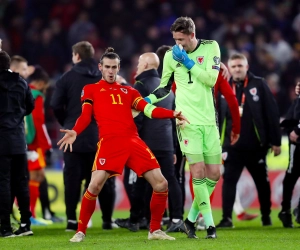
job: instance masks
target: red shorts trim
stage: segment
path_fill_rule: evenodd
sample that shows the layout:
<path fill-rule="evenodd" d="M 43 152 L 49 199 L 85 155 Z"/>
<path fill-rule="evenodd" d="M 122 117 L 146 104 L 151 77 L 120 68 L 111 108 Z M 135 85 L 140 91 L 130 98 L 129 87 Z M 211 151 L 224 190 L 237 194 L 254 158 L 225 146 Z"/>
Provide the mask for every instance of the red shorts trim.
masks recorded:
<path fill-rule="evenodd" d="M 93 166 L 92 171 L 99 170 L 104 170 L 108 172 L 112 175 L 121 175 L 123 171 L 125 165 L 134 171 L 138 176 L 142 176 L 146 172 L 153 169 L 160 168 L 160 167 L 153 153 L 143 141 L 139 137 L 136 136 L 132 137 L 118 137 L 102 138 L 98 144 L 98 148 Z"/>

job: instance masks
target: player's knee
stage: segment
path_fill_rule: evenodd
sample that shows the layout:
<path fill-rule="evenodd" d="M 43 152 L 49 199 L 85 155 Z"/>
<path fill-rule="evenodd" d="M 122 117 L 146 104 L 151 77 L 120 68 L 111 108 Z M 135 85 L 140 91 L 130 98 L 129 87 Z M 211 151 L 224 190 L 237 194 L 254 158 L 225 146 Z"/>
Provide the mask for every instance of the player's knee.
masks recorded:
<path fill-rule="evenodd" d="M 168 188 L 168 183 L 166 179 L 164 178 L 162 179 L 155 184 L 155 187 L 153 187 L 153 190 L 157 192 L 163 192 L 167 190 Z"/>
<path fill-rule="evenodd" d="M 101 190 L 101 186 L 100 183 L 98 183 L 94 181 L 90 183 L 88 189 L 91 193 L 97 195 L 99 194 Z"/>
<path fill-rule="evenodd" d="M 214 171 L 212 178 L 214 181 L 218 181 L 219 180 L 221 175 L 220 172 L 221 171 L 216 171 L 215 173 Z"/>

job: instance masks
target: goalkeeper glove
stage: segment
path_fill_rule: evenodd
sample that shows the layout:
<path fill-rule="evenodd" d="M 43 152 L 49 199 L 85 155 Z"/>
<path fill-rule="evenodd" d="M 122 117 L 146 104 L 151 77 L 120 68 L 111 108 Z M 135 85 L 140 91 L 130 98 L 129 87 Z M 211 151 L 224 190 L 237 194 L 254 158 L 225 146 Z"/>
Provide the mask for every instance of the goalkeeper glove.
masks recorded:
<path fill-rule="evenodd" d="M 144 99 L 146 102 L 151 104 L 151 101 L 149 97 L 145 97 Z"/>
<path fill-rule="evenodd" d="M 178 45 L 174 45 L 176 46 L 173 46 L 172 51 L 173 59 L 181 63 L 189 70 L 195 65 L 195 62 L 189 58 L 185 50 L 183 49 L 181 50 Z"/>

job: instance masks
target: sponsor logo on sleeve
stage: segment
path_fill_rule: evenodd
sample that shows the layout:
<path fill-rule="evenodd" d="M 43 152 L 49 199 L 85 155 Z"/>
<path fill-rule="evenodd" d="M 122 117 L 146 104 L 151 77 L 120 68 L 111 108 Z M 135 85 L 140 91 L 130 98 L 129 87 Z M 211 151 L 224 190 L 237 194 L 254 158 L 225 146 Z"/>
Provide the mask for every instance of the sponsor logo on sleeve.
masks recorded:
<path fill-rule="evenodd" d="M 213 65 L 212 68 L 213 69 L 220 71 L 220 67 L 219 67 L 215 65 Z"/>
<path fill-rule="evenodd" d="M 81 95 L 82 98 L 84 95 L 84 90 L 82 90 Z"/>

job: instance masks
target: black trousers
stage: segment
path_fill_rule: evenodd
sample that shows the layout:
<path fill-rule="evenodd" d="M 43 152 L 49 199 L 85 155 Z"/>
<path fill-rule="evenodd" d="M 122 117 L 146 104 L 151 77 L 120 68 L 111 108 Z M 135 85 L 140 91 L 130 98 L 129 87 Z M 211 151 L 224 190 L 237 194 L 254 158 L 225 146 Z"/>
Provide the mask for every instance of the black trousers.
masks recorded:
<path fill-rule="evenodd" d="M 182 200 L 177 197 L 182 197 L 181 190 L 178 182 L 175 175 L 175 168 L 173 162 L 173 151 L 152 151 L 156 158 L 161 168 L 162 173 L 168 182 L 169 195 L 168 197 L 171 210 L 170 211 L 170 215 L 171 213 L 173 218 L 183 219 L 182 210 Z M 146 217 L 149 221 L 150 217 L 150 202 L 152 193 L 152 189 L 151 187 L 144 178 L 138 178 L 136 182 L 132 185 L 131 196 L 130 194 L 131 199 L 130 220 L 135 223 L 140 217 Z M 124 182 L 130 183 L 130 178 L 128 180 L 124 180 Z M 131 174 L 126 174 L 124 177 L 130 177 Z M 129 171 L 128 169 L 125 171 Z"/>
<path fill-rule="evenodd" d="M 85 184 L 84 191 L 87 189 L 90 182 L 91 176 L 91 172 L 95 156 L 95 152 L 82 153 L 72 152 L 73 153 L 67 152 L 64 155 L 64 160 L 65 164 L 63 174 L 64 172 L 65 199 L 67 220 L 77 220 L 76 213 L 76 208 L 81 196 L 81 189 L 82 181 L 85 180 Z M 108 179 L 98 197 L 101 208 L 102 214 L 102 218 L 104 222 L 111 222 L 112 215 L 116 196 L 115 191 L 115 178 Z"/>
<path fill-rule="evenodd" d="M 182 206 L 181 210 L 183 216 L 184 213 L 184 206 L 186 197 L 185 186 L 185 171 L 186 157 L 184 156 L 183 155 L 180 148 L 179 143 L 176 149 L 176 153 L 177 161 L 175 165 L 175 174 L 180 187 L 182 196 L 181 195 L 182 201 Z M 172 214 L 170 214 L 170 218 L 172 218 Z M 171 204 L 169 204 L 169 207 L 173 205 Z M 170 210 L 172 210 L 171 208 Z"/>
<path fill-rule="evenodd" d="M 49 215 L 47 213 L 49 212 L 51 217 L 52 215 L 53 217 L 54 213 L 50 208 L 50 203 L 48 191 L 48 183 L 46 177 L 46 175 L 44 179 L 42 182 L 41 182 L 39 187 L 40 197 L 39 197 L 41 205 L 42 210 L 43 218 L 45 218 Z M 46 218 L 49 219 L 51 218 Z"/>
<path fill-rule="evenodd" d="M 232 218 L 232 212 L 235 199 L 237 183 L 243 170 L 244 166 L 245 166 L 251 175 L 255 183 L 258 193 L 258 197 L 260 204 L 260 208 L 262 216 L 269 216 L 271 212 L 271 192 L 266 163 L 266 159 L 267 149 L 262 150 L 260 151 L 242 152 L 230 149 L 227 153 L 228 153 L 227 158 L 224 162 L 224 168 L 222 193 L 222 197 L 223 219 Z"/>
<path fill-rule="evenodd" d="M 29 185 L 28 187 L 29 177 L 27 163 L 27 159 L 26 154 L 20 154 L 18 155 L 0 155 L 0 209 L 1 229 L 5 229 L 10 228 L 10 215 L 13 202 L 15 197 L 17 198 L 19 208 L 21 216 L 21 223 L 30 224 L 30 219 L 31 215 L 29 201 Z"/>
<path fill-rule="evenodd" d="M 282 199 L 283 199 L 281 204 L 282 206 L 282 211 L 290 211 L 291 207 L 291 201 L 294 187 L 297 181 L 300 176 L 300 146 L 299 144 L 297 145 L 289 143 L 289 165 L 286 171 L 285 176 L 283 180 L 283 192 Z"/>

